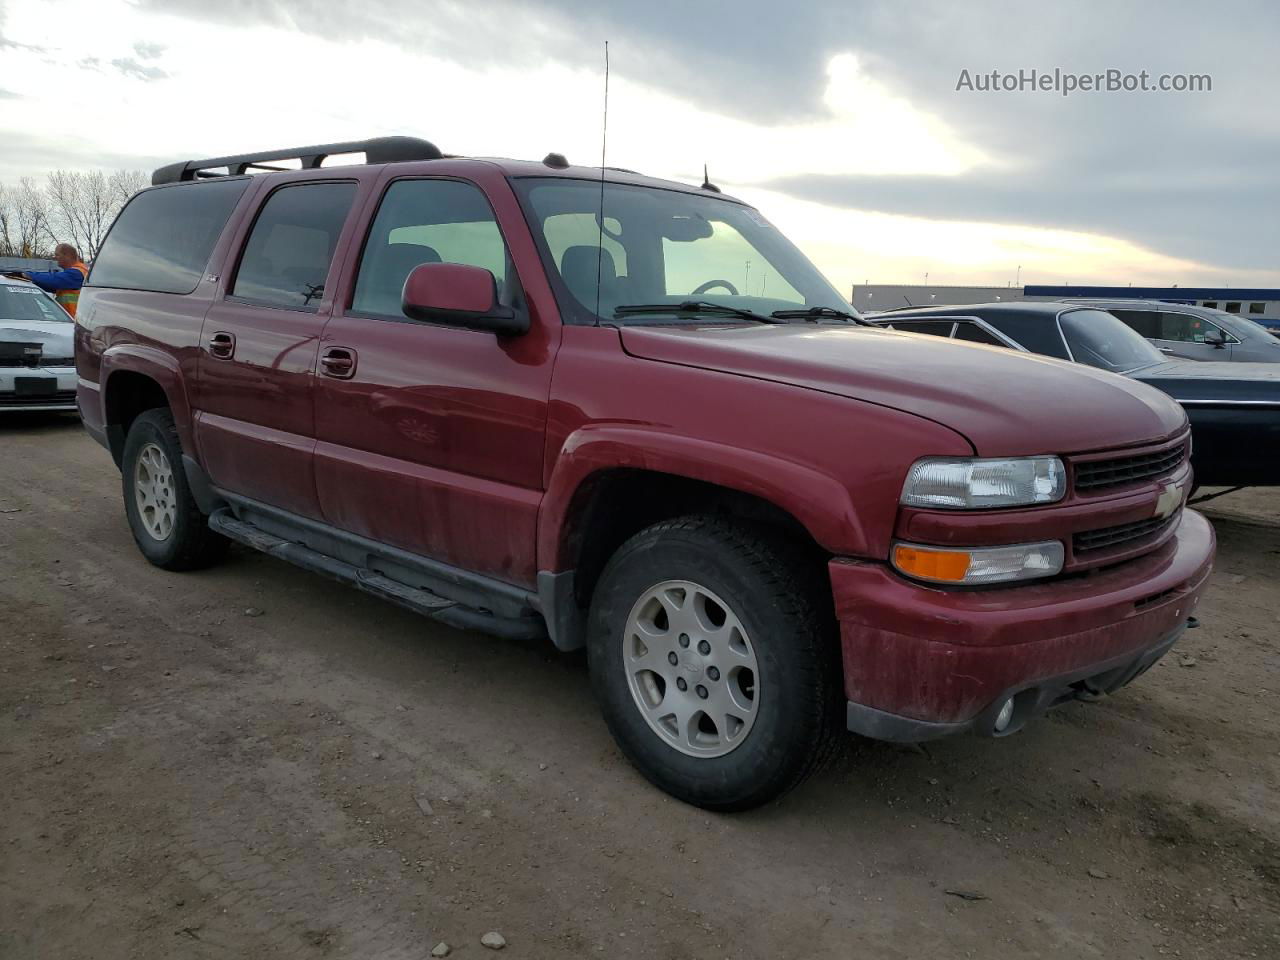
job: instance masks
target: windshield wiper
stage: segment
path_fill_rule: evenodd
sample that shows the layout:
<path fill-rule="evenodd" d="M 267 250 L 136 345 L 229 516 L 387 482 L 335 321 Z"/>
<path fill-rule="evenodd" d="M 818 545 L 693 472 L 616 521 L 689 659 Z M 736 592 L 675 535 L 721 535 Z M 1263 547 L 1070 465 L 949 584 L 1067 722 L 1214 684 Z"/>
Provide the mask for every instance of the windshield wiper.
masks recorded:
<path fill-rule="evenodd" d="M 772 324 L 786 323 L 785 318 L 761 314 L 749 310 L 705 301 L 689 300 L 674 304 L 631 304 L 618 306 L 614 312 L 614 318 L 623 318 L 631 316 L 662 314 L 705 314 L 737 317 L 754 321 Z"/>
<path fill-rule="evenodd" d="M 772 312 L 771 316 L 780 319 L 805 319 L 815 322 L 819 319 L 826 318 L 836 318 L 860 325 L 869 326 L 877 326 L 855 314 L 825 306 L 816 306 L 802 309 L 796 309 L 780 310 Z"/>

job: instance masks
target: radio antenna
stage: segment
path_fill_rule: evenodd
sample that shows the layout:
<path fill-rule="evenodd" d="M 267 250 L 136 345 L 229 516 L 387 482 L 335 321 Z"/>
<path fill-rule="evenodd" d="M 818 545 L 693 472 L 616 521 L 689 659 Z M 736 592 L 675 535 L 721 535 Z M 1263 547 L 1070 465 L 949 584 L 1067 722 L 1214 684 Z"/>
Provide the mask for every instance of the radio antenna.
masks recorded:
<path fill-rule="evenodd" d="M 605 71 L 604 76 L 604 93 L 600 179 L 600 187 L 598 220 L 597 285 L 595 311 L 597 325 L 599 324 L 601 295 L 603 250 L 605 180 L 607 141 L 607 124 L 609 69 L 608 40 L 604 44 Z"/>

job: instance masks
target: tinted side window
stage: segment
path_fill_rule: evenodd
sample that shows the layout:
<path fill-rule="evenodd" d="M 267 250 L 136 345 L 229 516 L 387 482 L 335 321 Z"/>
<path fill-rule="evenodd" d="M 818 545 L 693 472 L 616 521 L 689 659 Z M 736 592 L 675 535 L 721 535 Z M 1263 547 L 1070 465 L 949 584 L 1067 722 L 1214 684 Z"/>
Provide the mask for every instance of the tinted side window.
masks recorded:
<path fill-rule="evenodd" d="M 906 332 L 927 334 L 944 337 L 950 337 L 954 321 L 950 320 L 930 320 L 928 321 L 898 321 L 891 324 L 891 328 L 899 331 Z"/>
<path fill-rule="evenodd" d="M 959 322 L 954 335 L 954 339 L 983 344 L 999 346 L 1007 346 L 1004 342 L 980 326 L 972 322 Z"/>
<path fill-rule="evenodd" d="M 500 298 L 504 295 L 507 267 L 507 250 L 493 212 L 482 191 L 472 184 L 448 180 L 406 180 L 393 183 L 385 195 L 370 230 L 361 262 L 351 308 L 353 312 L 402 320 L 401 295 L 406 278 L 413 268 L 424 263 L 448 262 L 481 267 L 491 271 L 497 282 Z"/>
<path fill-rule="evenodd" d="M 283 186 L 270 195 L 261 210 L 246 243 L 231 295 L 265 305 L 315 310 L 322 298 L 332 255 L 356 192 L 354 183 L 334 182 Z"/>
<path fill-rule="evenodd" d="M 1166 339 L 1161 333 L 1161 314 L 1153 311 L 1108 310 L 1115 316 L 1142 336 L 1149 339 Z"/>
<path fill-rule="evenodd" d="M 134 289 L 186 295 L 195 289 L 216 242 L 249 182 L 244 178 L 166 187 L 141 192 L 132 199 L 117 218 L 94 262 L 88 281 L 89 286 Z"/>

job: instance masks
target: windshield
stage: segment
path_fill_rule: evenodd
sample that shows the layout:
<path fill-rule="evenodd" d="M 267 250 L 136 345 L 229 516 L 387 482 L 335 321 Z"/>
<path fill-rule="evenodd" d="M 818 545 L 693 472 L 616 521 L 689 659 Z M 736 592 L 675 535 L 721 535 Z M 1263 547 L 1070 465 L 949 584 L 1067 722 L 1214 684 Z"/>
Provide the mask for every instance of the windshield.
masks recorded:
<path fill-rule="evenodd" d="M 1114 372 L 1125 372 L 1165 361 L 1165 357 L 1145 339 L 1110 313 L 1094 309 L 1081 309 L 1063 313 L 1060 317 L 1062 332 L 1074 360 L 1083 363 Z"/>
<path fill-rule="evenodd" d="M 0 322 L 9 321 L 43 321 L 72 322 L 70 317 L 37 287 L 26 285 L 13 285 L 0 283 Z"/>
<path fill-rule="evenodd" d="M 1231 324 L 1227 327 L 1230 331 L 1239 335 L 1251 335 L 1255 337 L 1265 338 L 1274 332 L 1258 322 L 1243 316 L 1231 314 L 1225 314 L 1230 318 Z"/>
<path fill-rule="evenodd" d="M 748 316 L 714 308 L 732 308 L 765 317 L 774 312 L 823 308 L 845 315 L 855 313 L 818 271 L 777 229 L 751 208 L 727 199 L 656 188 L 614 184 L 605 184 L 603 230 L 600 222 L 601 184 L 597 181 L 528 177 L 516 182 L 548 268 L 556 273 L 558 297 L 567 320 L 580 323 L 613 322 L 620 307 L 628 323 L 715 322 L 742 323 Z M 666 314 L 660 307 L 669 304 L 674 308 L 692 302 L 714 305 L 705 310 Z M 625 307 L 657 308 L 629 313 Z M 816 313 L 811 320 L 827 319 Z"/>

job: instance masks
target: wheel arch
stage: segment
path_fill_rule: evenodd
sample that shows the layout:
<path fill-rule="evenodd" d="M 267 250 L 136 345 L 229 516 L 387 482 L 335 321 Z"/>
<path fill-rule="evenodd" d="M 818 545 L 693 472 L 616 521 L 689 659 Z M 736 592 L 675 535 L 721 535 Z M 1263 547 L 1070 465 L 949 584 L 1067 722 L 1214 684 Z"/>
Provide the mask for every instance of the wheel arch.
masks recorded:
<path fill-rule="evenodd" d="M 146 410 L 167 406 L 172 412 L 184 451 L 192 450 L 189 413 L 179 365 L 173 357 L 162 351 L 136 344 L 130 344 L 108 349 L 102 356 L 102 408 L 108 448 L 118 467 L 121 463 L 125 438 L 134 420 Z"/>
<path fill-rule="evenodd" d="M 608 558 L 631 536 L 656 522 L 692 513 L 720 514 L 767 526 L 802 546 L 820 576 L 825 576 L 825 564 L 833 554 L 856 555 L 865 551 L 865 538 L 848 489 L 831 476 L 807 466 L 765 454 L 672 435 L 656 435 L 631 428 L 618 428 L 572 437 L 557 462 L 538 521 L 538 597 L 553 640 L 560 649 L 576 649 L 584 644 L 586 608 Z"/>

